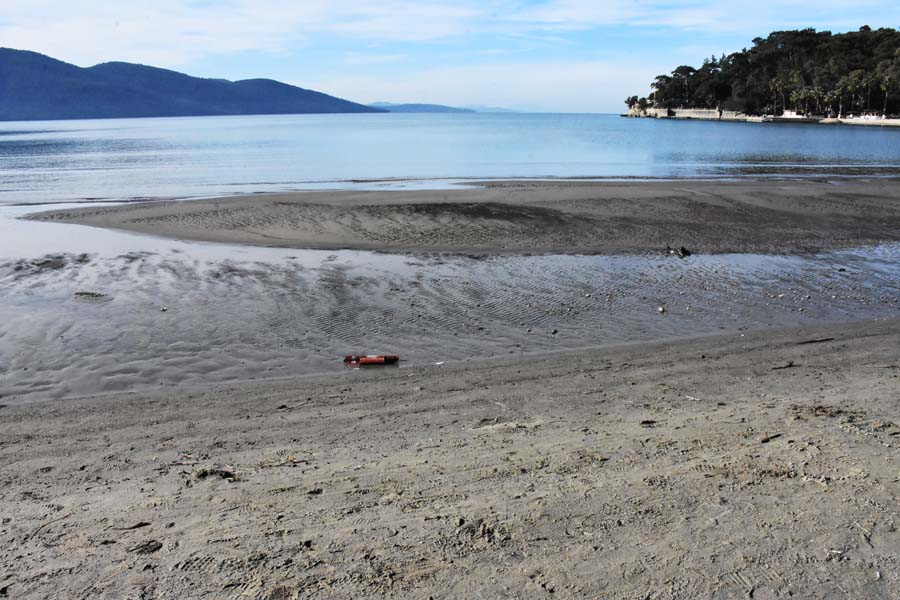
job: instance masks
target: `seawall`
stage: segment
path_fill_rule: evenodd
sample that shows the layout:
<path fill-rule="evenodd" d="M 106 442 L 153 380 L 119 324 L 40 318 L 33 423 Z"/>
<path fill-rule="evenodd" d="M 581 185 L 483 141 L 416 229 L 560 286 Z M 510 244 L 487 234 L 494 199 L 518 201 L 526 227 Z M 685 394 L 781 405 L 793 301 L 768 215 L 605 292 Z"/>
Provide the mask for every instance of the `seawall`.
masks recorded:
<path fill-rule="evenodd" d="M 839 118 L 754 116 L 739 112 L 711 109 L 677 109 L 651 108 L 644 111 L 633 109 L 620 116 L 630 118 L 644 118 L 678 120 L 696 120 L 794 124 L 812 124 L 895 127 L 900 126 L 900 119 L 885 119 Z"/>

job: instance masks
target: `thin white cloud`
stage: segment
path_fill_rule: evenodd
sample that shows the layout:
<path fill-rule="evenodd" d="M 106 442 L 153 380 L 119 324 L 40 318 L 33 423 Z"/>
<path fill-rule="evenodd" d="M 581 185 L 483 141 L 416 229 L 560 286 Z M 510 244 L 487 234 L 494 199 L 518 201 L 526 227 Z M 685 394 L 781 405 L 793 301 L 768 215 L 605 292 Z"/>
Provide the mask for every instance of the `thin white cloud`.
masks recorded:
<path fill-rule="evenodd" d="M 852 29 L 865 24 L 859 20 L 871 20 L 873 26 L 894 26 L 900 19 L 900 4 L 884 0 L 859 0 L 852 5 L 832 0 L 811 1 L 807 0 L 736 0 L 726 3 L 716 0 L 671 1 L 663 0 L 609 0 L 602 2 L 591 0 L 549 0 L 514 13 L 511 18 L 537 28 L 553 30 L 581 30 L 608 25 L 631 25 L 701 30 L 718 33 L 746 32 L 753 36 L 762 35 L 772 30 L 793 27 L 806 27 Z"/>
<path fill-rule="evenodd" d="M 283 53 L 301 47 L 318 36 L 355 39 L 373 43 L 446 41 L 455 40 L 462 46 L 471 35 L 531 38 L 565 40 L 567 32 L 613 25 L 636 25 L 698 30 L 706 33 L 743 32 L 750 38 L 776 28 L 808 26 L 850 29 L 861 25 L 860 18 L 875 26 L 900 23 L 900 3 L 884 0 L 858 0 L 853 6 L 833 0 L 738 0 L 726 4 L 718 0 L 691 0 L 679 2 L 664 0 L 550 0 L 538 3 L 521 0 L 371 0 L 340 1 L 330 0 L 222 0 L 211 2 L 192 0 L 132 0 L 125 2 L 95 0 L 2 0 L 0 43 L 6 46 L 33 49 L 81 64 L 117 59 L 179 67 L 208 56 L 226 55 L 244 51 Z"/>
<path fill-rule="evenodd" d="M 269 52 L 282 51 L 303 37 L 297 25 L 303 22 L 313 22 L 322 18 L 324 3 L 305 2 L 302 9 L 284 9 L 267 0 L 250 3 L 243 0 L 207 5 L 176 0 L 110 3 L 93 0 L 66 3 L 50 0 L 4 0 L 5 26 L 0 27 L 0 39 L 5 46 L 33 49 L 83 65 L 113 59 L 177 66 L 208 55 L 227 54 L 250 50 Z"/>
<path fill-rule="evenodd" d="M 281 52 L 300 45 L 311 36 L 329 35 L 374 41 L 423 41 L 465 35 L 482 12 L 439 2 L 424 2 L 359 0 L 353 4 L 314 0 L 287 2 L 280 0 L 237 0 L 203 3 L 186 0 L 142 0 L 114 3 L 103 0 L 80 0 L 74 3 L 55 0 L 3 0 L 0 42 L 5 46 L 31 49 L 67 59 L 78 64 L 91 64 L 112 58 L 172 66 L 184 65 L 204 56 L 248 51 Z"/>

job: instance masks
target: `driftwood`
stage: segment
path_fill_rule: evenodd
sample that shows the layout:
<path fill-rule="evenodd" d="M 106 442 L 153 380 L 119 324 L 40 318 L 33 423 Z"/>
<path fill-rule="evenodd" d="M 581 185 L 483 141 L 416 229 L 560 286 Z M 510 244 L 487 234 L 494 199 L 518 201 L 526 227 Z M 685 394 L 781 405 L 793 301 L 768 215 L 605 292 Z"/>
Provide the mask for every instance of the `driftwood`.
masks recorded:
<path fill-rule="evenodd" d="M 833 341 L 836 339 L 832 337 L 828 337 L 830 338 L 825 338 L 808 340 L 796 343 L 796 345 L 804 345 L 822 343 Z"/>

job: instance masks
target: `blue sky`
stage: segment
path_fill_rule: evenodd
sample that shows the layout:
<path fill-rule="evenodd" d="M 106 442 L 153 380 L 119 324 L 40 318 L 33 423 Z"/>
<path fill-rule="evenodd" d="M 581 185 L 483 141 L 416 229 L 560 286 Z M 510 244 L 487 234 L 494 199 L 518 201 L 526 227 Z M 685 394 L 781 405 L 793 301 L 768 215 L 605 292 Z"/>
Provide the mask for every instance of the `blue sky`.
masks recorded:
<path fill-rule="evenodd" d="M 359 0 L 355 2 L 319 0 L 2 0 L 0 15 L 0 45 L 38 51 L 83 66 L 111 60 L 124 60 L 176 69 L 200 76 L 234 79 L 268 77 L 362 102 L 378 101 L 497 105 L 526 110 L 570 112 L 621 112 L 626 95 L 647 93 L 652 77 L 682 64 L 698 64 L 708 55 L 733 52 L 773 30 L 811 26 L 840 33 L 867 24 L 874 28 L 900 26 L 900 3 L 895 0 L 819 1 L 710 1 L 470 0 L 456 1 Z"/>

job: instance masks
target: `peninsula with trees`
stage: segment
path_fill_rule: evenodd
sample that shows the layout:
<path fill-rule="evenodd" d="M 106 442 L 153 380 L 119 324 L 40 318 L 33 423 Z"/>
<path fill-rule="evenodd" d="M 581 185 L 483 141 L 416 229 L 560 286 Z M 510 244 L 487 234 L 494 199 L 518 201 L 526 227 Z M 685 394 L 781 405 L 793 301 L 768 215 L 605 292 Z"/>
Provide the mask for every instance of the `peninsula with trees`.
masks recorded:
<path fill-rule="evenodd" d="M 629 117 L 787 122 L 833 123 L 867 125 L 900 125 L 900 31 L 889 28 L 873 29 L 864 25 L 857 31 L 839 34 L 811 29 L 773 32 L 765 38 L 754 38 L 752 47 L 732 54 L 708 58 L 697 68 L 686 65 L 679 66 L 669 74 L 659 75 L 651 85 L 652 93 L 645 97 L 632 96 L 626 99 Z"/>

